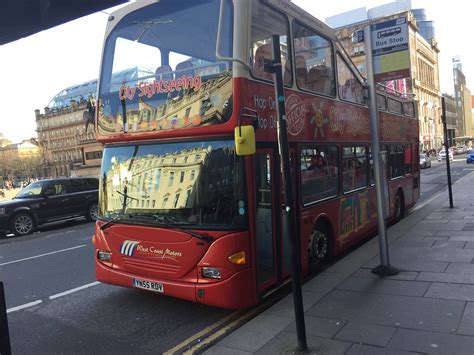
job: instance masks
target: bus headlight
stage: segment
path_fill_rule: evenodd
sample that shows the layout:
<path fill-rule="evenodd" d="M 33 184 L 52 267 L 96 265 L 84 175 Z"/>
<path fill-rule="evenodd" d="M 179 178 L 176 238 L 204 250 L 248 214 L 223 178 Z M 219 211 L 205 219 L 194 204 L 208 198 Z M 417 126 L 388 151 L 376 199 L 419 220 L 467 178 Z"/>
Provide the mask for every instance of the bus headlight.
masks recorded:
<path fill-rule="evenodd" d="M 219 269 L 218 268 L 210 267 L 203 267 L 201 270 L 201 272 L 202 276 L 206 278 L 219 279 L 221 278 L 221 274 Z"/>
<path fill-rule="evenodd" d="M 4 215 L 5 213 L 5 208 L 3 207 L 4 208 L 0 208 L 0 215 Z"/>
<path fill-rule="evenodd" d="M 111 260 L 112 255 L 111 252 L 107 251 L 103 251 L 101 250 L 100 252 L 99 250 L 97 255 L 99 260 L 102 261 L 106 262 L 110 262 Z"/>

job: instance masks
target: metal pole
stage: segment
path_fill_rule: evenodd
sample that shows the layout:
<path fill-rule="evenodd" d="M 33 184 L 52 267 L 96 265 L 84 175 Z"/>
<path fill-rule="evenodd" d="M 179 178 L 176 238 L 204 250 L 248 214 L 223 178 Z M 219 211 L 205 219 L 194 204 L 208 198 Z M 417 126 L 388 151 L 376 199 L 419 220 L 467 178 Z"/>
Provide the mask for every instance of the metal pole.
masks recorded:
<path fill-rule="evenodd" d="M 376 98 L 376 91 L 374 77 L 372 53 L 371 33 L 370 24 L 364 28 L 365 48 L 367 72 L 367 83 L 369 87 L 369 101 L 370 120 L 372 149 L 372 153 L 374 164 L 374 174 L 376 193 L 377 216 L 380 254 L 381 264 L 373 269 L 372 272 L 382 277 L 398 274 L 399 270 L 390 265 L 386 228 L 384 203 L 385 199 L 383 186 L 384 178 L 382 173 L 382 169 L 380 149 L 378 119 L 378 114 Z"/>
<path fill-rule="evenodd" d="M 449 142 L 447 132 L 446 111 L 445 103 L 445 99 L 446 98 L 442 97 L 442 119 L 444 135 L 444 142 L 446 154 L 446 167 L 447 171 L 448 187 L 449 200 L 450 204 L 450 208 L 453 208 L 452 184 L 451 181 L 450 165 L 449 154 Z"/>
<path fill-rule="evenodd" d="M 10 355 L 11 353 L 8 324 L 7 313 L 5 298 L 4 287 L 3 282 L 0 281 L 0 354 L 5 355 Z"/>
<path fill-rule="evenodd" d="M 290 169 L 289 149 L 284 95 L 283 88 L 282 70 L 279 35 L 273 35 L 272 39 L 273 49 L 272 53 L 273 57 L 272 66 L 267 69 L 275 74 L 275 98 L 277 102 L 277 128 L 281 170 L 283 181 L 285 205 L 285 211 L 288 218 L 288 235 L 291 247 L 291 259 L 293 268 L 292 277 L 293 297 L 296 326 L 299 350 L 304 352 L 307 348 L 307 344 L 302 296 L 301 283 L 301 271 L 300 242 L 296 232 L 294 200 L 292 186 L 292 179 Z"/>

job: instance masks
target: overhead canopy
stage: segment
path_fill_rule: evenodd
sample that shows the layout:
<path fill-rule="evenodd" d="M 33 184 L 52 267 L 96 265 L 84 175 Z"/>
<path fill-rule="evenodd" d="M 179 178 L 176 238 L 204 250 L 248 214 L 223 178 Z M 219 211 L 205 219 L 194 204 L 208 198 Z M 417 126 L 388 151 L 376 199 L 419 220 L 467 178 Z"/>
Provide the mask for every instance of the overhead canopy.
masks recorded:
<path fill-rule="evenodd" d="M 0 45 L 5 44 L 70 21 L 126 2 L 128 0 L 26 0 L 2 0 L 0 3 Z"/>

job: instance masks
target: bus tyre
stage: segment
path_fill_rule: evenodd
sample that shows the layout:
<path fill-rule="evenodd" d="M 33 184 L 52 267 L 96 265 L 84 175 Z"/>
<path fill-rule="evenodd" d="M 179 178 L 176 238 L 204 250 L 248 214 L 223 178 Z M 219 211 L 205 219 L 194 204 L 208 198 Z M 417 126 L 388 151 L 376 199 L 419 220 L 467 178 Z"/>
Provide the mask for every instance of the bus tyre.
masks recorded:
<path fill-rule="evenodd" d="M 315 271 L 328 261 L 329 257 L 329 241 L 330 237 L 326 227 L 322 225 L 317 225 L 310 235 L 308 242 L 308 271 L 311 273 Z"/>
<path fill-rule="evenodd" d="M 86 219 L 89 221 L 95 221 L 97 220 L 98 212 L 98 203 L 96 202 L 94 202 L 89 205 L 86 215 Z"/>
<path fill-rule="evenodd" d="M 401 192 L 398 192 L 395 199 L 395 216 L 394 214 L 395 220 L 396 222 L 401 220 L 403 218 L 404 214 L 404 202 L 403 197 Z"/>
<path fill-rule="evenodd" d="M 34 225 L 34 221 L 31 215 L 26 213 L 22 213 L 15 215 L 11 221 L 11 232 L 16 236 L 23 236 L 29 234 L 33 231 Z"/>

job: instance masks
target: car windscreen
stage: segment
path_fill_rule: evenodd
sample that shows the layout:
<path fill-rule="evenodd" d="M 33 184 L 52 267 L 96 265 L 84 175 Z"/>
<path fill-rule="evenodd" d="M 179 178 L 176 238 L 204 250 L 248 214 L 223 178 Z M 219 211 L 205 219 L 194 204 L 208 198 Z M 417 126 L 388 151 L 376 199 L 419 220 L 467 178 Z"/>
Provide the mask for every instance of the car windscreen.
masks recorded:
<path fill-rule="evenodd" d="M 43 195 L 45 187 L 50 183 L 46 181 L 38 181 L 30 184 L 20 191 L 16 196 L 16 198 L 31 198 L 44 196 Z"/>

